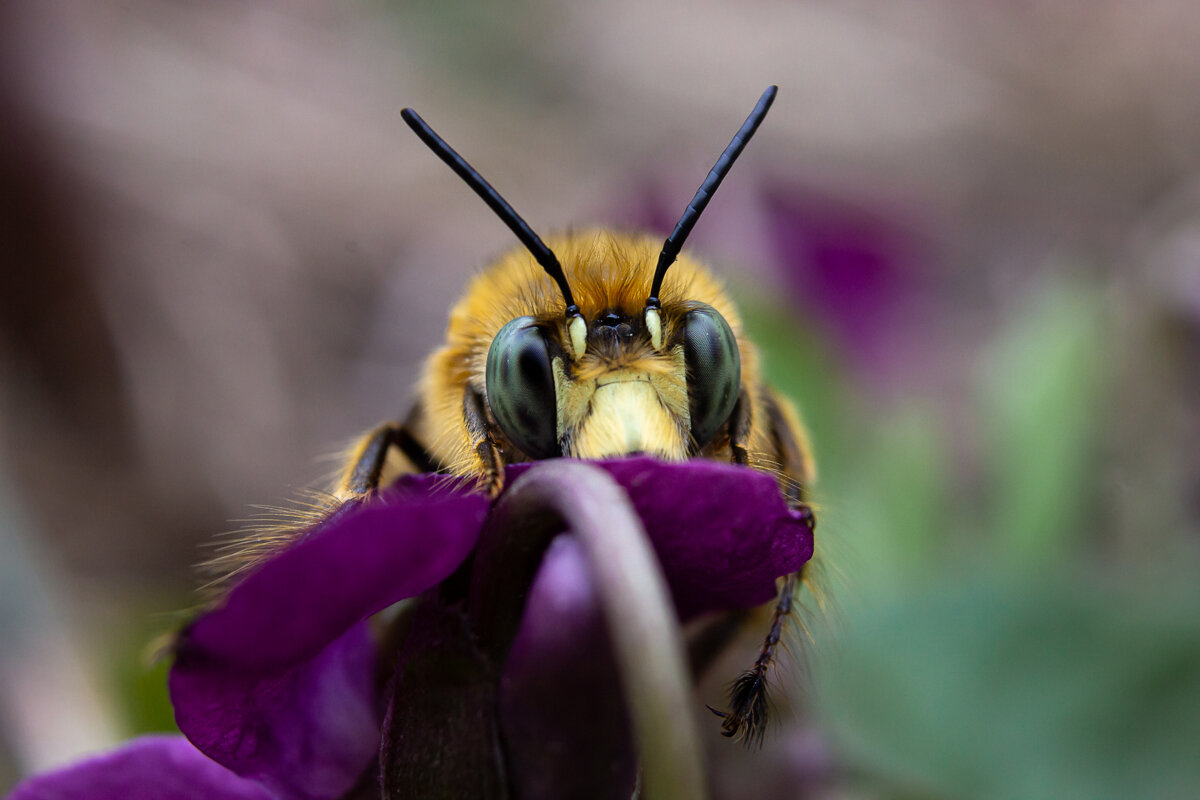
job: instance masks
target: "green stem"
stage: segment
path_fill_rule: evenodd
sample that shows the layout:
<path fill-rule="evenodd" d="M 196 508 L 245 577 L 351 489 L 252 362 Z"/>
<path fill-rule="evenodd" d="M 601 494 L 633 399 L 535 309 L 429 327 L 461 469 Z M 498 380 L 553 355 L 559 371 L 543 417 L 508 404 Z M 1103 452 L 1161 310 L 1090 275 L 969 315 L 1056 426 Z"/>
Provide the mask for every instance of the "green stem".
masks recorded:
<path fill-rule="evenodd" d="M 471 587 L 471 615 L 493 652 L 504 652 L 515 633 L 521 613 L 513 613 L 513 603 L 523 603 L 525 591 L 552 536 L 564 527 L 583 545 L 613 644 L 628 711 L 632 720 L 642 775 L 643 796 L 652 800 L 702 800 L 707 796 L 699 741 L 693 722 L 691 688 L 681 631 L 660 566 L 629 498 L 604 470 L 582 462 L 563 459 L 533 467 L 511 486 L 492 513 L 493 535 L 486 535 L 480 549 L 503 552 L 504 564 L 525 563 L 526 569 L 513 569 L 492 577 L 490 584 Z"/>

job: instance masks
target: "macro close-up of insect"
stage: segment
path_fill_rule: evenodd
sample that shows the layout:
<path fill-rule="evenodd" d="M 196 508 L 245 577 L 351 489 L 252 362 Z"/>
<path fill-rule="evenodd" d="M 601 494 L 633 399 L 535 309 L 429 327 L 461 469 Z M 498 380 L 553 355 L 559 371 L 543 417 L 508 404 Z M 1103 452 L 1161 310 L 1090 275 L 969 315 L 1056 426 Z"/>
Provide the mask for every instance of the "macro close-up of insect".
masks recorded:
<path fill-rule="evenodd" d="M 767 114 L 778 90 L 768 87 L 687 207 L 674 230 L 661 246 L 644 234 L 585 229 L 544 242 L 510 205 L 410 108 L 403 117 L 417 135 L 483 199 L 525 246 L 485 269 L 451 311 L 446 344 L 431 356 L 421 382 L 419 403 L 401 424 L 388 423 L 366 436 L 356 448 L 336 491 L 343 498 L 370 492 L 404 471 L 438 471 L 475 479 L 495 497 L 502 489 L 506 464 L 557 457 L 599 459 L 644 454 L 671 461 L 705 457 L 775 474 L 788 501 L 812 517 L 804 495 L 816 476 L 806 434 L 792 405 L 762 381 L 756 353 L 726 292 L 701 264 L 680 252 L 704 208 Z M 767 721 L 766 679 L 800 576 L 784 578 L 774 617 L 757 662 L 735 685 L 724 727 L 726 735 L 758 740 Z"/>
<path fill-rule="evenodd" d="M 1065 4 L 751 4 L 349 3 L 208 4 L 0 2 L 0 190 L 7 212 L 0 295 L 0 795 L 5 800 L 458 800 L 743 800 L 1200 796 L 1200 581 L 1200 380 L 1200 151 L 1200 101 L 1191 84 L 1200 5 L 1099 3 L 1084 16 Z"/>
<path fill-rule="evenodd" d="M 701 457 L 774 475 L 788 504 L 815 527 L 807 496 L 816 475 L 807 434 L 793 405 L 761 378 L 758 356 L 725 289 L 700 263 L 680 250 L 704 208 L 767 114 L 778 89 L 768 88 L 715 164 L 664 244 L 644 234 L 587 228 L 543 241 L 494 188 L 410 108 L 402 116 L 416 134 L 482 198 L 524 245 L 482 270 L 451 310 L 445 344 L 430 356 L 418 386 L 418 402 L 400 421 L 384 423 L 362 437 L 348 452 L 342 471 L 330 493 L 300 519 L 316 518 L 346 502 L 366 498 L 408 473 L 439 473 L 467 479 L 494 499 L 503 492 L 507 465 L 554 458 L 607 459 L 643 455 L 674 463 Z M 720 711 L 724 736 L 760 743 L 767 725 L 769 678 L 803 574 L 783 577 L 757 660 L 730 686 L 728 711 Z M 220 585 L 285 545 L 298 530 L 269 523 L 243 540 L 225 544 L 225 553 L 208 565 Z"/>

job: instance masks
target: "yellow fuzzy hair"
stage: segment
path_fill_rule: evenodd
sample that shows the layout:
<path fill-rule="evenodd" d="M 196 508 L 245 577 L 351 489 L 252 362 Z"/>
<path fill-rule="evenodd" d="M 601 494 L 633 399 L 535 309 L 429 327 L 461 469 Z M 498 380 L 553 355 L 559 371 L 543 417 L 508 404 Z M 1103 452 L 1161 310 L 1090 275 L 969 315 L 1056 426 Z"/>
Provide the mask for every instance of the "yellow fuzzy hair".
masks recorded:
<path fill-rule="evenodd" d="M 527 251 L 521 248 L 508 253 L 473 279 L 462 299 L 451 310 L 445 345 L 433 353 L 425 367 L 419 392 L 426 413 L 415 433 L 437 460 L 459 476 L 481 476 L 483 468 L 471 444 L 463 418 L 463 393 L 467 384 L 486 397 L 485 374 L 487 356 L 492 341 L 504 324 L 525 314 L 556 326 L 564 342 L 567 336 L 563 298 L 554 282 Z M 557 254 L 583 317 L 590 321 L 602 312 L 611 311 L 638 318 L 644 309 L 662 241 L 645 236 L 593 229 L 548 239 L 546 244 Z M 765 419 L 757 351 L 746 338 L 740 318 L 722 285 L 699 264 L 683 253 L 667 273 L 660 295 L 665 342 L 670 340 L 692 301 L 710 305 L 727 321 L 737 340 L 742 366 L 742 381 L 750 400 L 753 420 Z M 609 363 L 590 353 L 573 366 L 575 382 L 595 381 L 617 368 L 638 371 L 658 378 L 663 403 L 677 415 L 686 414 L 686 386 L 677 354 L 655 352 L 646 341 L 645 346 L 627 354 L 620 364 Z M 752 465 L 776 473 L 779 458 L 767 428 L 756 423 L 747 444 Z M 657 449 L 661 455 L 681 457 L 687 443 L 658 421 L 657 425 L 666 446 Z M 727 436 L 710 444 L 701 454 L 729 461 Z M 676 392 L 662 383 L 674 375 Z M 791 475 L 792 480 L 803 481 L 809 475 Z"/>

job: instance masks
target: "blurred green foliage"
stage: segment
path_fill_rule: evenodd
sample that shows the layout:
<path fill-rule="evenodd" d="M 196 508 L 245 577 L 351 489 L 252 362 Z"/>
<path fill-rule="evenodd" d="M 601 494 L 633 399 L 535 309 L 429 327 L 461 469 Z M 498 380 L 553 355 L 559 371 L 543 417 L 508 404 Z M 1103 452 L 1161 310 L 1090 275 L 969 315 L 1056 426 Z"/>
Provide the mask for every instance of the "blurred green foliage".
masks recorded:
<path fill-rule="evenodd" d="M 766 350 L 768 377 L 801 404 L 814 436 L 821 472 L 819 545 L 844 580 L 832 590 L 839 609 L 833 644 L 814 651 L 815 696 L 850 781 L 872 796 L 970 798 L 1179 798 L 1200 796 L 1200 594 L 1189 585 L 1187 564 L 1165 564 L 1166 554 L 1148 550 L 1136 565 L 1106 561 L 1100 520 L 1102 463 L 1114 344 L 1101 293 L 1081 284 L 1045 289 L 1015 312 L 978 354 L 971 407 L 950 409 L 947 400 L 911 388 L 885 397 L 872 392 L 809 331 L 803 331 L 768 305 L 751 303 L 746 313 L 751 332 Z"/>
<path fill-rule="evenodd" d="M 108 674 L 114 694 L 118 701 L 124 733 L 129 736 L 162 732 L 178 732 L 167 688 L 167 678 L 171 659 L 166 650 L 170 635 L 186 622 L 186 617 L 179 614 L 170 615 L 161 613 L 163 608 L 184 608 L 187 600 L 176 597 L 157 597 L 137 602 L 137 607 L 147 609 L 145 613 L 131 615 L 115 635 L 108 657 Z"/>
<path fill-rule="evenodd" d="M 1019 578 L 977 570 L 861 609 L 848 626 L 837 657 L 821 662 L 820 698 L 848 755 L 879 781 L 940 797 L 1005 798 L 1193 798 L 1200 782 L 1200 618 L 1194 593 L 1171 597 L 1131 592 L 1060 570 Z"/>
<path fill-rule="evenodd" d="M 1093 292 L 1076 286 L 1046 290 L 998 339 L 984 356 L 979 417 L 984 438 L 981 450 L 990 493 L 988 499 L 991 538 L 998 556 L 1034 563 L 1067 555 L 1085 544 L 1089 508 L 1094 506 L 1100 410 L 1106 397 L 1103 355 L 1111 343 L 1106 342 L 1099 303 Z"/>

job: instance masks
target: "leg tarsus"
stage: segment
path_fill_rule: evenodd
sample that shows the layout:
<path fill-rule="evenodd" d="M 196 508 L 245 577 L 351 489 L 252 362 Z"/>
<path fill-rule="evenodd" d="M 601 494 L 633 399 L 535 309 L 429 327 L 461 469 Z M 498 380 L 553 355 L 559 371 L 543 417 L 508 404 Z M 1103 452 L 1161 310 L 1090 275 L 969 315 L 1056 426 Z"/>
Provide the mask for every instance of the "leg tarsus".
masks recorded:
<path fill-rule="evenodd" d="M 504 464 L 500 446 L 493 433 L 494 427 L 484 400 L 478 392 L 468 385 L 464 393 L 463 411 L 465 425 L 481 470 L 481 484 L 492 498 L 499 496 L 504 486 Z"/>
<path fill-rule="evenodd" d="M 794 573 L 785 577 L 772 618 L 772 623 L 754 666 L 738 677 L 730 688 L 729 699 L 730 711 L 718 715 L 723 716 L 722 732 L 724 736 L 740 740 L 748 745 L 761 744 L 769 718 L 769 691 L 767 674 L 775 659 L 775 654 L 782 636 L 784 623 L 792 608 L 793 596 L 799 581 L 799 573 Z"/>

